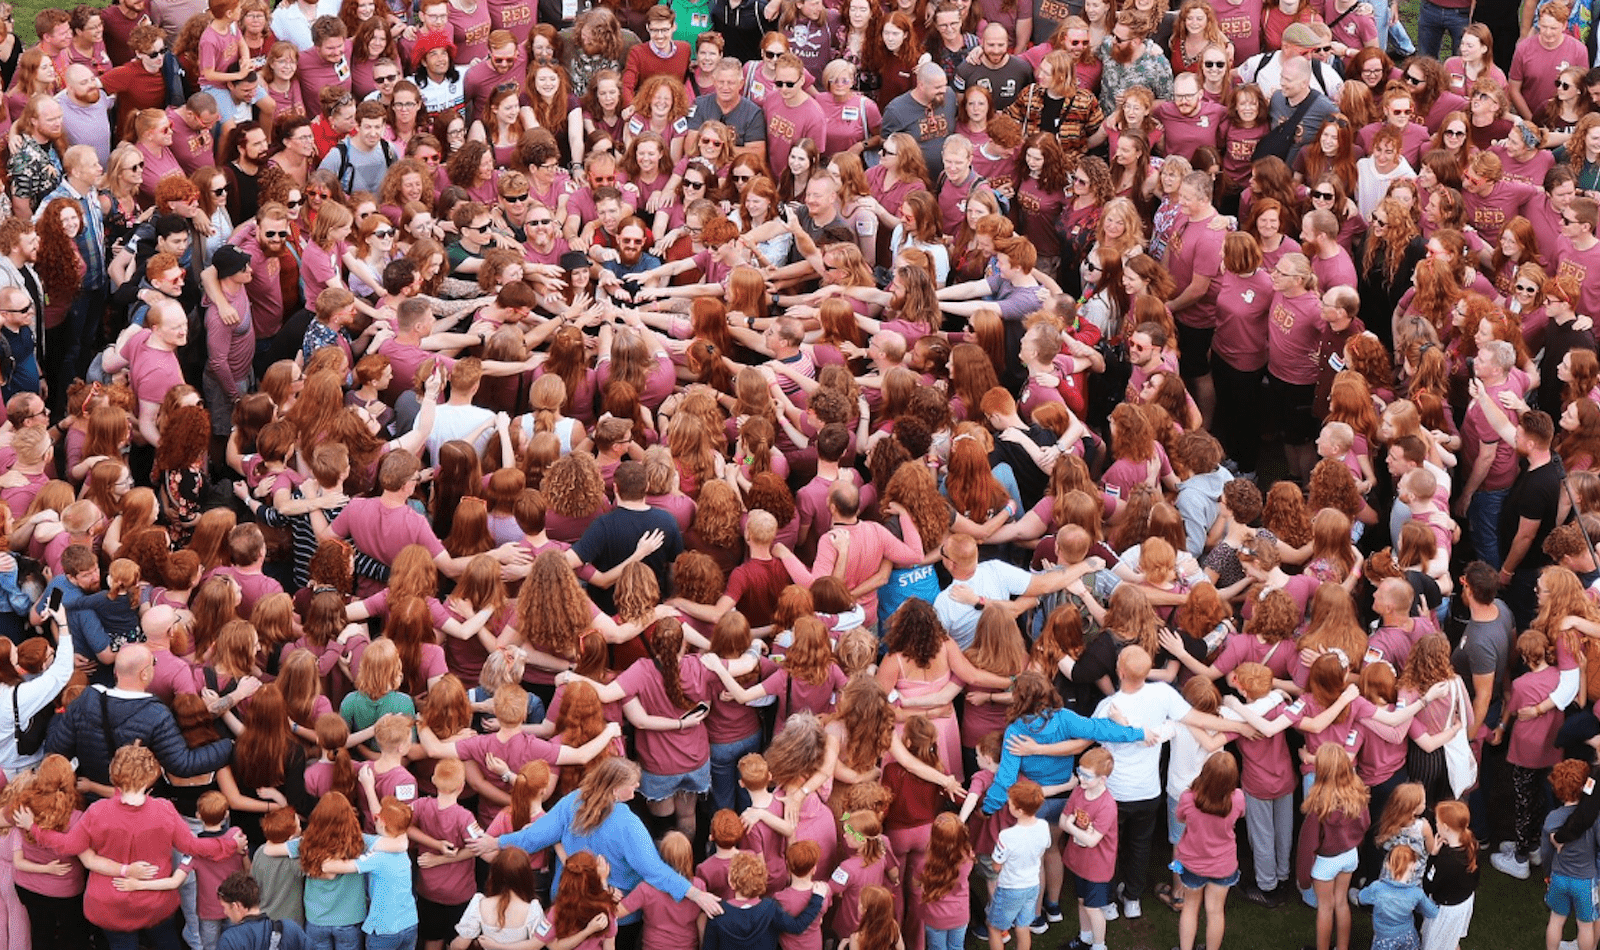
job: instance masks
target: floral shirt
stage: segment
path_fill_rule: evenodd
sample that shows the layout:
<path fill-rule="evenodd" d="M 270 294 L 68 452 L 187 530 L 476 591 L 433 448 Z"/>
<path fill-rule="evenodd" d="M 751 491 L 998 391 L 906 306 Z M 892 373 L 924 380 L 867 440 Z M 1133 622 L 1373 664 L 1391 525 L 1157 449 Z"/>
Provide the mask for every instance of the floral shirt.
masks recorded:
<path fill-rule="evenodd" d="M 1142 54 L 1130 64 L 1121 64 L 1112 55 L 1113 38 L 1108 36 L 1101 42 L 1100 57 L 1103 63 L 1100 98 L 1102 109 L 1108 114 L 1116 111 L 1118 95 L 1135 86 L 1144 86 L 1150 90 L 1157 101 L 1171 100 L 1173 75 L 1170 62 L 1157 45 L 1147 40 Z"/>
<path fill-rule="evenodd" d="M 61 157 L 49 145 L 37 142 L 30 136 L 22 136 L 20 148 L 11 156 L 7 166 L 12 184 L 12 193 L 15 197 L 35 202 L 42 196 L 52 191 L 61 183 L 63 176 Z"/>

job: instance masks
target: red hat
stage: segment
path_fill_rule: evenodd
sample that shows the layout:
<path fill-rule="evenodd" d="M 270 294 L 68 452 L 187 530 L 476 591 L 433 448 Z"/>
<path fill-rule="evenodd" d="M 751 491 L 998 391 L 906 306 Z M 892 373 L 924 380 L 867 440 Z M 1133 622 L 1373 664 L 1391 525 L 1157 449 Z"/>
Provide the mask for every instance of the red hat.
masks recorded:
<path fill-rule="evenodd" d="M 456 51 L 456 47 L 449 34 L 439 31 L 425 31 L 418 34 L 413 51 L 414 62 L 420 63 L 426 54 L 436 49 L 447 49 L 453 61 Z"/>

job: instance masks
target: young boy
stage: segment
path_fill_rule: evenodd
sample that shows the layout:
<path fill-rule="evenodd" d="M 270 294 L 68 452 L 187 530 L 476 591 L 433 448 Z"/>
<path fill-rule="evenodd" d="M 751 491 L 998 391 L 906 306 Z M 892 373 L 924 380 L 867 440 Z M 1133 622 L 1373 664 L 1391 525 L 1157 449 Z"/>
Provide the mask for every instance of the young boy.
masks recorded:
<path fill-rule="evenodd" d="M 1001 754 L 1002 733 L 997 731 L 986 734 L 979 742 L 976 748 L 977 770 L 971 780 L 966 799 L 959 814 L 960 819 L 967 823 L 975 855 L 975 868 L 986 883 L 989 897 L 994 895 L 996 877 L 992 854 L 1000 830 L 1009 825 L 1010 813 L 1003 808 L 992 815 L 984 815 L 978 806 L 994 783 Z"/>
<path fill-rule="evenodd" d="M 735 893 L 729 881 L 729 868 L 734 857 L 741 853 L 738 846 L 745 836 L 744 825 L 738 814 L 728 809 L 721 809 L 714 814 L 711 825 L 711 840 L 716 850 L 695 868 L 696 875 L 705 881 L 705 889 L 723 900 L 731 900 Z"/>
<path fill-rule="evenodd" d="M 1355 441 L 1355 431 L 1346 423 L 1334 421 L 1324 425 L 1316 441 L 1316 448 L 1320 458 L 1340 461 L 1348 468 L 1357 484 L 1358 493 L 1364 494 L 1373 488 L 1374 478 L 1370 460 L 1365 455 L 1352 451 Z"/>
<path fill-rule="evenodd" d="M 237 871 L 250 871 L 249 860 L 244 854 L 232 851 L 221 860 L 211 860 L 197 856 L 192 864 L 196 880 L 196 904 L 201 943 L 204 950 L 215 950 L 222 933 L 226 916 L 217 895 L 220 883 Z M 196 814 L 202 824 L 202 829 L 196 836 L 203 839 L 228 837 L 244 842 L 244 833 L 238 829 L 227 827 L 229 812 L 226 798 L 221 792 L 213 790 L 202 795 L 197 802 Z"/>
<path fill-rule="evenodd" d="M 792 834 L 793 826 L 783 821 L 784 803 L 770 789 L 770 771 L 763 756 L 753 752 L 741 758 L 738 763 L 741 787 L 740 797 L 749 797 L 750 803 L 743 813 L 745 817 L 753 816 L 757 819 L 745 832 L 742 843 L 744 849 L 762 856 L 768 869 L 769 884 L 766 893 L 770 897 L 787 883 L 789 873 L 785 863 L 786 832 Z"/>
<path fill-rule="evenodd" d="M 812 877 L 822 851 L 815 841 L 798 840 L 789 845 L 785 861 L 785 872 L 789 879 L 787 886 L 771 895 L 785 912 L 796 915 L 803 911 L 817 891 Z M 794 934 L 785 933 L 780 939 L 780 950 L 823 950 L 822 919 L 832 904 L 832 889 L 822 893 L 822 903 L 817 917 L 801 932 Z"/>
<path fill-rule="evenodd" d="M 1242 757 L 1241 786 L 1246 796 L 1246 824 L 1254 860 L 1255 882 L 1244 887 L 1244 897 L 1253 903 L 1270 908 L 1280 906 L 1287 896 L 1278 890 L 1290 880 L 1294 816 L 1293 796 L 1295 771 L 1283 730 L 1255 739 L 1239 738 L 1238 744 Z M 1247 708 L 1263 719 L 1274 720 L 1286 706 L 1281 694 L 1272 689 L 1273 673 L 1261 663 L 1241 663 L 1230 676 L 1229 682 L 1243 697 Z M 1241 704 L 1237 697 L 1228 696 L 1220 713 L 1225 718 L 1240 720 L 1244 718 L 1235 707 Z"/>
<path fill-rule="evenodd" d="M 465 783 L 465 768 L 458 759 L 437 761 L 433 773 L 436 796 L 417 798 L 408 837 L 419 845 L 417 894 L 420 938 L 426 950 L 440 950 L 455 933 L 455 928 L 475 892 L 473 853 L 466 847 L 467 843 L 483 834 L 472 813 L 457 801 Z"/>
<path fill-rule="evenodd" d="M 258 848 L 252 858 L 251 875 L 260 885 L 260 906 L 263 913 L 275 920 L 292 920 L 303 927 L 305 923 L 304 901 L 305 873 L 299 861 L 282 852 L 281 847 L 300 832 L 299 816 L 290 806 L 279 806 L 266 813 L 261 820 L 261 828 L 267 843 Z M 268 853 L 273 845 L 279 846 L 277 854 Z"/>
<path fill-rule="evenodd" d="M 1438 483 L 1433 473 L 1422 467 L 1406 473 L 1400 480 L 1397 493 L 1399 500 L 1409 508 L 1412 520 L 1422 523 L 1434 533 L 1438 552 L 1436 557 L 1448 560 L 1454 544 L 1460 537 L 1460 527 L 1437 501 Z"/>
<path fill-rule="evenodd" d="M 1005 932 L 1010 929 L 1015 935 L 1014 950 L 1030 950 L 1034 917 L 1041 879 L 1043 854 L 1050 846 L 1050 828 L 1035 815 L 1044 802 L 1043 790 L 1036 782 L 1023 778 L 1013 784 L 1007 799 L 1007 810 L 1017 823 L 1000 833 L 992 856 L 997 872 L 996 889 L 987 909 L 990 950 L 1003 950 Z"/>
<path fill-rule="evenodd" d="M 1543 791 L 1549 771 L 1560 759 L 1560 750 L 1553 739 L 1564 721 L 1564 713 L 1551 702 L 1549 711 L 1541 711 L 1557 685 L 1560 677 L 1559 671 L 1545 661 L 1549 643 L 1544 634 L 1536 630 L 1528 630 L 1517 639 L 1517 649 L 1528 671 L 1513 680 L 1507 705 L 1508 713 L 1515 710 L 1508 749 L 1507 760 L 1512 767 L 1516 839 L 1512 853 L 1499 852 L 1491 856 L 1491 863 L 1498 870 L 1520 880 L 1529 877 L 1528 859 L 1541 844 L 1538 834 L 1543 806 Z M 1490 743 L 1498 745 L 1504 740 L 1507 726 L 1503 722 L 1492 734 Z"/>
<path fill-rule="evenodd" d="M 1073 877 L 1078 901 L 1079 936 L 1069 945 L 1068 950 L 1105 950 L 1106 918 L 1104 908 L 1113 904 L 1111 880 L 1115 877 L 1118 834 L 1116 801 L 1107 793 L 1106 778 L 1113 772 L 1114 764 L 1111 754 L 1103 748 L 1096 747 L 1084 753 L 1077 767 L 1078 788 L 1072 791 L 1058 823 L 1069 840 L 1065 845 L 1064 864 Z"/>
<path fill-rule="evenodd" d="M 1594 897 L 1598 825 L 1591 825 L 1581 834 L 1557 850 L 1551 835 L 1561 827 L 1584 794 L 1590 781 L 1588 766 L 1579 760 L 1570 759 L 1559 762 L 1551 771 L 1551 786 L 1561 806 L 1551 812 L 1544 821 L 1540 848 L 1541 864 L 1551 870 L 1545 901 L 1551 912 L 1546 933 L 1546 950 L 1557 950 L 1567 917 L 1576 916 L 1578 947 L 1591 949 L 1596 946 L 1595 922 L 1597 911 Z"/>
<path fill-rule="evenodd" d="M 322 873 L 334 875 L 362 874 L 367 878 L 368 910 L 362 929 L 370 946 L 415 947 L 418 927 L 417 905 L 411 890 L 411 868 L 408 833 L 413 817 L 412 807 L 388 795 L 382 801 L 374 818 L 378 839 L 367 852 L 355 859 L 345 860 L 330 859 L 323 862 Z M 371 783 L 370 772 L 364 772 L 363 784 Z"/>
<path fill-rule="evenodd" d="M 812 894 L 798 915 L 792 916 L 775 901 L 761 897 L 766 885 L 767 874 L 764 862 L 755 855 L 740 851 L 729 864 L 728 875 L 735 896 L 724 900 L 724 913 L 707 921 L 701 950 L 777 950 L 779 934 L 800 934 L 809 928 L 821 913 L 827 882 L 814 884 Z"/>
<path fill-rule="evenodd" d="M 362 802 L 364 830 L 372 834 L 375 830 L 375 820 L 382 798 L 390 795 L 409 806 L 417 797 L 417 780 L 406 767 L 406 757 L 411 747 L 412 721 L 408 716 L 392 713 L 380 717 L 374 727 L 374 740 L 380 748 L 379 758 L 359 765 L 357 777 L 364 791 Z"/>

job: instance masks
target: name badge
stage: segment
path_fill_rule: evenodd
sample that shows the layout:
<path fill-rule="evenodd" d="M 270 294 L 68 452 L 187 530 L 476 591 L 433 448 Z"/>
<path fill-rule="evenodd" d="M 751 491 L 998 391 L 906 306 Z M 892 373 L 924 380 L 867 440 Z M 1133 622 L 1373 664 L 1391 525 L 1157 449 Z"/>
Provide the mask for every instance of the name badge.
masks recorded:
<path fill-rule="evenodd" d="M 860 113 L 858 107 L 845 107 L 841 112 L 841 120 L 853 123 L 859 119 Z"/>

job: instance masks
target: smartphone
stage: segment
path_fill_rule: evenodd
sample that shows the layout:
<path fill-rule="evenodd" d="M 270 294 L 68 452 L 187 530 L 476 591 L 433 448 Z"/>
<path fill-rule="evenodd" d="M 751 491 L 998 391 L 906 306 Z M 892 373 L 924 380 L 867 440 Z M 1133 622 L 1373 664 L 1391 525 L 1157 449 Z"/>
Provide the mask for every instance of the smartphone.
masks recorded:
<path fill-rule="evenodd" d="M 49 596 L 47 612 L 56 612 L 61 606 L 64 592 L 61 588 L 57 587 L 52 589 Z"/>
<path fill-rule="evenodd" d="M 709 703 L 703 701 L 698 703 L 683 715 L 679 720 L 685 720 L 692 717 L 709 713 L 710 707 Z"/>

